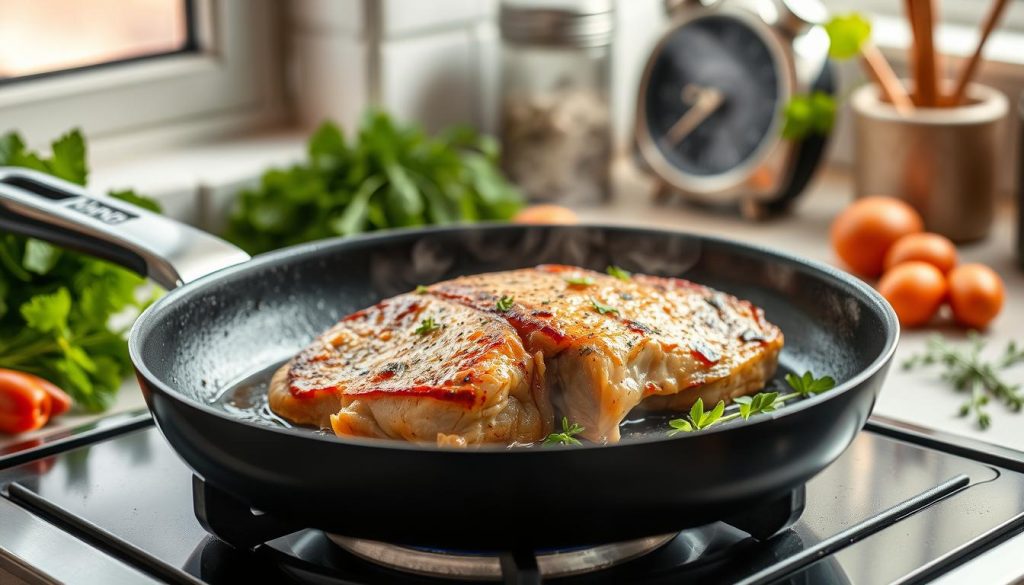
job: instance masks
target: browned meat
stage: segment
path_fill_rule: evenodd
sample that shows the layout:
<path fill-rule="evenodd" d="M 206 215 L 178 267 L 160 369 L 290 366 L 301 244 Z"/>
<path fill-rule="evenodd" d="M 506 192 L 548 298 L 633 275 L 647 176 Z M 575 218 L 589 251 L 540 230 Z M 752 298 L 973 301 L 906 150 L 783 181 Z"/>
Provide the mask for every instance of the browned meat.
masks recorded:
<path fill-rule="evenodd" d="M 688 408 L 700 396 L 708 403 L 758 391 L 773 374 L 784 338 L 778 328 L 764 320 L 763 311 L 750 303 L 683 280 L 638 275 L 623 280 L 575 267 L 551 266 L 462 277 L 430 286 L 424 295 L 405 294 L 345 318 L 277 373 L 271 388 L 271 409 L 291 421 L 331 428 L 340 435 L 374 436 L 461 445 L 485 442 L 527 442 L 544 437 L 553 425 L 552 407 L 585 429 L 582 436 L 595 441 L 618 441 L 620 423 L 634 407 L 676 411 Z M 421 325 L 430 316 L 441 328 L 424 333 Z"/>
<path fill-rule="evenodd" d="M 501 318 L 428 295 L 405 294 L 346 317 L 279 370 L 273 378 L 269 396 L 270 406 L 276 413 L 293 422 L 334 429 L 336 434 L 461 445 L 489 442 L 534 442 L 549 433 L 553 414 L 544 388 L 543 365 L 526 353 L 514 330 Z"/>
<path fill-rule="evenodd" d="M 585 429 L 582 435 L 594 441 L 618 441 L 620 421 L 637 405 L 662 410 L 684 410 L 700 397 L 711 403 L 758 391 L 774 373 L 784 338 L 778 328 L 765 321 L 762 310 L 745 301 L 684 280 L 637 275 L 626 281 L 572 266 L 550 265 L 531 269 L 476 275 L 443 282 L 430 287 L 431 293 L 485 311 L 494 311 L 496 301 L 503 296 L 514 297 L 513 305 L 503 316 L 516 328 L 528 352 L 541 352 L 547 361 L 548 383 L 555 408 Z"/>

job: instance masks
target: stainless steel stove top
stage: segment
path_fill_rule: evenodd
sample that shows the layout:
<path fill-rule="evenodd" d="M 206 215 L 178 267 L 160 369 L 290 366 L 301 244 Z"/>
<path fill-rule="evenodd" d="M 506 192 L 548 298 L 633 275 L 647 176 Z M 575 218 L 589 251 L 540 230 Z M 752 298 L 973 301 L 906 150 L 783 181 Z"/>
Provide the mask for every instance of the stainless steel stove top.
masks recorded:
<path fill-rule="evenodd" d="M 882 583 L 922 581 L 945 574 L 970 559 L 976 567 L 994 547 L 1024 530 L 1024 464 L 1012 453 L 944 446 L 934 438 L 900 430 L 876 420 L 832 466 L 806 484 L 806 510 L 791 529 L 763 543 L 729 525 L 715 524 L 645 541 L 625 556 L 621 547 L 611 549 L 615 559 L 590 572 L 587 558 L 607 558 L 580 551 L 537 551 L 537 563 L 547 583 L 674 583 L 691 578 L 706 583 Z M 91 442 L 85 437 L 60 452 L 34 458 L 20 455 L 18 464 L 0 471 L 0 581 L 107 583 L 153 580 L 186 583 L 288 582 L 345 583 L 439 583 L 424 570 L 392 567 L 423 561 L 443 567 L 464 561 L 477 568 L 462 577 L 501 578 L 501 558 L 489 554 L 401 548 L 330 537 L 316 530 L 304 530 L 246 551 L 235 550 L 206 533 L 193 513 L 193 476 L 154 427 L 144 424 L 113 435 L 108 430 Z M 607 518 L 610 523 L 629 521 L 623 518 Z"/>

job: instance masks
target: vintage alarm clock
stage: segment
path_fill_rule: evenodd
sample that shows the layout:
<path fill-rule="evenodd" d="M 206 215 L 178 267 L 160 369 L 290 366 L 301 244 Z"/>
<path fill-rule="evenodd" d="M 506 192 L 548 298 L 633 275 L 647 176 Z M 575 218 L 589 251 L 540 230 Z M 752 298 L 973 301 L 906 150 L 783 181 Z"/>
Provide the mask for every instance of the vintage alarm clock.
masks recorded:
<path fill-rule="evenodd" d="M 807 184 L 822 158 L 826 136 L 814 135 L 795 142 L 781 137 L 785 109 L 791 97 L 818 91 L 834 94 L 832 67 L 828 59 L 829 38 L 820 24 L 826 19 L 825 9 L 815 0 L 721 0 L 713 3 L 694 0 L 671 0 L 665 3 L 671 18 L 670 26 L 655 46 L 642 75 L 637 103 L 636 143 L 640 160 L 662 183 L 661 193 L 678 192 L 688 199 L 707 204 L 736 206 L 748 217 L 762 217 L 785 210 Z"/>

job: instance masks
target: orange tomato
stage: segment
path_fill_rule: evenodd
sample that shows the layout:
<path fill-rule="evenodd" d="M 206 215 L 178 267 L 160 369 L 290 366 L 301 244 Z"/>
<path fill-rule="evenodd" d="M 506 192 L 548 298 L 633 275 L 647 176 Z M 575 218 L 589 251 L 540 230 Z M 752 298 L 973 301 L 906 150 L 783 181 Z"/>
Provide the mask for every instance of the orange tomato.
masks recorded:
<path fill-rule="evenodd" d="M 947 238 L 938 234 L 930 233 L 914 233 L 902 237 L 891 246 L 885 257 L 885 269 L 888 270 L 901 263 L 914 260 L 923 261 L 933 265 L 945 274 L 954 268 L 957 262 L 957 251 L 955 245 Z"/>
<path fill-rule="evenodd" d="M 518 212 L 512 219 L 513 223 L 534 224 L 577 224 L 579 220 L 575 212 L 568 208 L 562 206 L 550 204 L 541 204 L 528 207 Z"/>
<path fill-rule="evenodd" d="M 923 231 L 923 221 L 919 214 L 909 205 L 895 198 L 878 196 L 864 197 L 852 204 L 837 216 L 831 227 L 831 242 L 838 256 L 854 271 L 865 276 L 876 276 L 882 273 L 886 253 L 893 244 L 903 236 Z"/>
<path fill-rule="evenodd" d="M 948 282 L 950 302 L 955 320 L 964 325 L 977 328 L 985 328 L 1001 311 L 1005 298 L 1005 286 L 1000 276 L 989 267 L 979 264 L 966 264 L 955 268 L 948 274 Z"/>
<path fill-rule="evenodd" d="M 892 306 L 903 326 L 912 327 L 924 324 L 934 316 L 945 298 L 947 290 L 946 279 L 939 269 L 928 263 L 920 261 L 910 261 L 896 266 L 886 273 L 878 283 L 878 290 Z"/>

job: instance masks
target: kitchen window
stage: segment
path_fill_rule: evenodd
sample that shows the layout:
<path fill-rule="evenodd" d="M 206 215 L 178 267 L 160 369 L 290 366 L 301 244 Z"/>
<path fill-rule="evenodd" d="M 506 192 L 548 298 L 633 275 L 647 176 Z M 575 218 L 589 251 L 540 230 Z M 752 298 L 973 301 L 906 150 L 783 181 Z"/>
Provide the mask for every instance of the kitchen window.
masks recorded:
<path fill-rule="evenodd" d="M 122 63 L 127 61 L 159 57 L 196 51 L 193 4 L 190 0 L 96 0 L 86 3 L 63 0 L 36 0 L 32 2 L 13 0 L 0 0 L 0 84 L 19 82 L 78 69 Z"/>
<path fill-rule="evenodd" d="M 73 127 L 82 127 L 96 156 L 126 156 L 138 151 L 206 140 L 278 121 L 283 115 L 281 51 L 277 30 L 283 8 L 268 0 L 102 0 L 87 3 L 74 0 L 0 0 L 0 130 L 17 129 L 32 143 L 44 143 Z"/>

